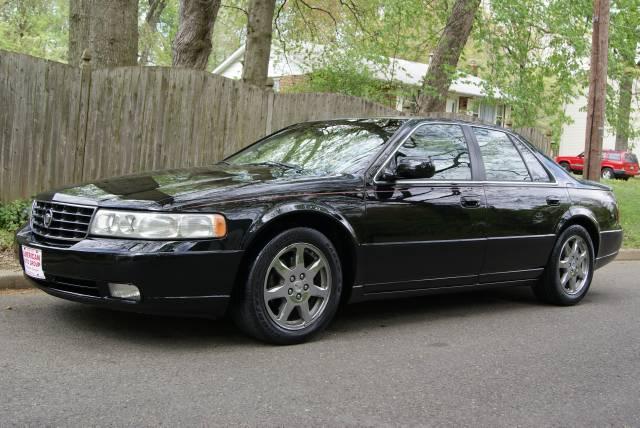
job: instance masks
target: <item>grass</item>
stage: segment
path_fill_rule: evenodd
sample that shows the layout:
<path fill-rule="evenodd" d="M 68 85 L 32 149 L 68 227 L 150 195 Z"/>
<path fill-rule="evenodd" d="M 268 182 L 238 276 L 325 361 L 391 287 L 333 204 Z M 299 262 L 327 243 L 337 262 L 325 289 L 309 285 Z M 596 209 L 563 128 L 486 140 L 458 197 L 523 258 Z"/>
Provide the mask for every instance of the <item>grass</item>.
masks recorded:
<path fill-rule="evenodd" d="M 626 181 L 618 180 L 603 180 L 603 184 L 611 186 L 618 201 L 620 213 L 620 221 L 624 231 L 623 247 L 628 248 L 640 248 L 640 177 Z"/>

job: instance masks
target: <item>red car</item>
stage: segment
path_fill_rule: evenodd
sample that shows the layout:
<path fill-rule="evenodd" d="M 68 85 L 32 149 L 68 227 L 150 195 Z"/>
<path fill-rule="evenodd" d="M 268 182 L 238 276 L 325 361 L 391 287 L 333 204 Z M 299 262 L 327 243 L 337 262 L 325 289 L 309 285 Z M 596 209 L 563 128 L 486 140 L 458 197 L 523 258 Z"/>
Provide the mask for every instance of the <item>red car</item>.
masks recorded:
<path fill-rule="evenodd" d="M 626 180 L 639 174 L 639 167 L 638 160 L 635 154 L 628 152 L 612 150 L 603 150 L 602 154 L 601 169 L 601 177 L 609 179 L 618 178 Z M 584 163 L 584 152 L 576 156 L 560 156 L 556 157 L 556 162 L 568 171 L 573 173 L 582 174 Z"/>

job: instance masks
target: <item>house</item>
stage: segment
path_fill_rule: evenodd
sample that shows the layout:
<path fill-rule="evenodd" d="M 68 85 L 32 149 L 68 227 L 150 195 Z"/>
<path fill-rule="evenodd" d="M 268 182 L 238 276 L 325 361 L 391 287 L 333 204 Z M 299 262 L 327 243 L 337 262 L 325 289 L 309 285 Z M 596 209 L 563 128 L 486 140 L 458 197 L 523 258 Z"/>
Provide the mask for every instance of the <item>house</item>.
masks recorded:
<path fill-rule="evenodd" d="M 563 128 L 559 146 L 559 156 L 574 156 L 583 153 L 585 146 L 587 119 L 587 98 L 585 89 L 583 94 L 578 95 L 573 101 L 565 106 L 565 114 L 573 119 L 573 123 L 565 125 Z M 612 129 L 605 127 L 605 131 L 603 139 L 603 149 L 615 149 L 615 134 Z M 636 155 L 640 156 L 640 138 L 633 140 L 629 139 L 629 146 Z M 630 120 L 636 129 L 640 128 L 640 115 L 638 111 L 632 112 Z M 637 94 L 640 89 L 640 81 L 636 81 L 632 92 Z"/>
<path fill-rule="evenodd" d="M 493 94 L 492 101 L 488 101 L 483 80 L 476 76 L 467 74 L 459 77 L 451 84 L 446 104 L 446 112 L 465 113 L 486 122 L 509 127 L 510 107 L 500 102 L 501 94 Z M 299 50 L 286 50 L 278 43 L 274 43 L 271 52 L 268 75 L 272 78 L 274 91 L 283 91 L 301 81 L 316 68 L 321 67 L 326 48 L 320 45 L 306 44 Z M 382 81 L 392 81 L 414 89 L 418 92 L 428 68 L 428 64 L 393 58 L 389 58 L 386 66 L 367 62 L 362 63 L 371 71 L 374 76 Z M 244 44 L 214 69 L 213 73 L 238 80 L 242 74 L 243 61 L 245 49 Z M 400 111 L 410 111 L 412 107 L 412 100 L 401 96 L 395 96 L 393 107 Z"/>

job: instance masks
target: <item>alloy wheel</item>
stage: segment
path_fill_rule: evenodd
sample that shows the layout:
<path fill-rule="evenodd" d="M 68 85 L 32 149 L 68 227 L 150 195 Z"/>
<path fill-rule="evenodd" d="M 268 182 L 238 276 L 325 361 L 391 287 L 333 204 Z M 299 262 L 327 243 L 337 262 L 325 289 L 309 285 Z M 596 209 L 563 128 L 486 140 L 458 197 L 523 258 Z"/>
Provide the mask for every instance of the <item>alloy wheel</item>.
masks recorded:
<path fill-rule="evenodd" d="M 607 168 L 602 171 L 602 178 L 608 179 L 612 179 L 613 178 L 613 174 L 611 170 Z"/>
<path fill-rule="evenodd" d="M 281 250 L 273 259 L 268 267 L 264 283 L 264 303 L 271 318 L 279 327 L 289 330 L 298 330 L 307 327 L 316 321 L 322 314 L 327 306 L 331 291 L 331 269 L 325 255 L 316 247 L 307 243 L 294 243 Z"/>
<path fill-rule="evenodd" d="M 590 260 L 589 247 L 582 237 L 575 235 L 569 238 L 564 244 L 560 252 L 558 267 L 558 274 L 560 282 L 564 292 L 569 295 L 575 295 L 580 293 L 587 283 L 590 271 Z"/>

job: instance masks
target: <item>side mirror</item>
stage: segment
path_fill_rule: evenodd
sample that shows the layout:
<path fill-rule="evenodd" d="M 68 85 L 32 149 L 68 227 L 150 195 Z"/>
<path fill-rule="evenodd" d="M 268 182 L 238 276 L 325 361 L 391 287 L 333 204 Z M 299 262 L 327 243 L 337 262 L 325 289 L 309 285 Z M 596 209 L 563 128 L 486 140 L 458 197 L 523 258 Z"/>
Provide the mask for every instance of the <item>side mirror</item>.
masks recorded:
<path fill-rule="evenodd" d="M 404 179 L 426 179 L 431 178 L 436 174 L 436 169 L 431 159 L 404 157 L 399 160 L 396 169 L 396 177 Z"/>

